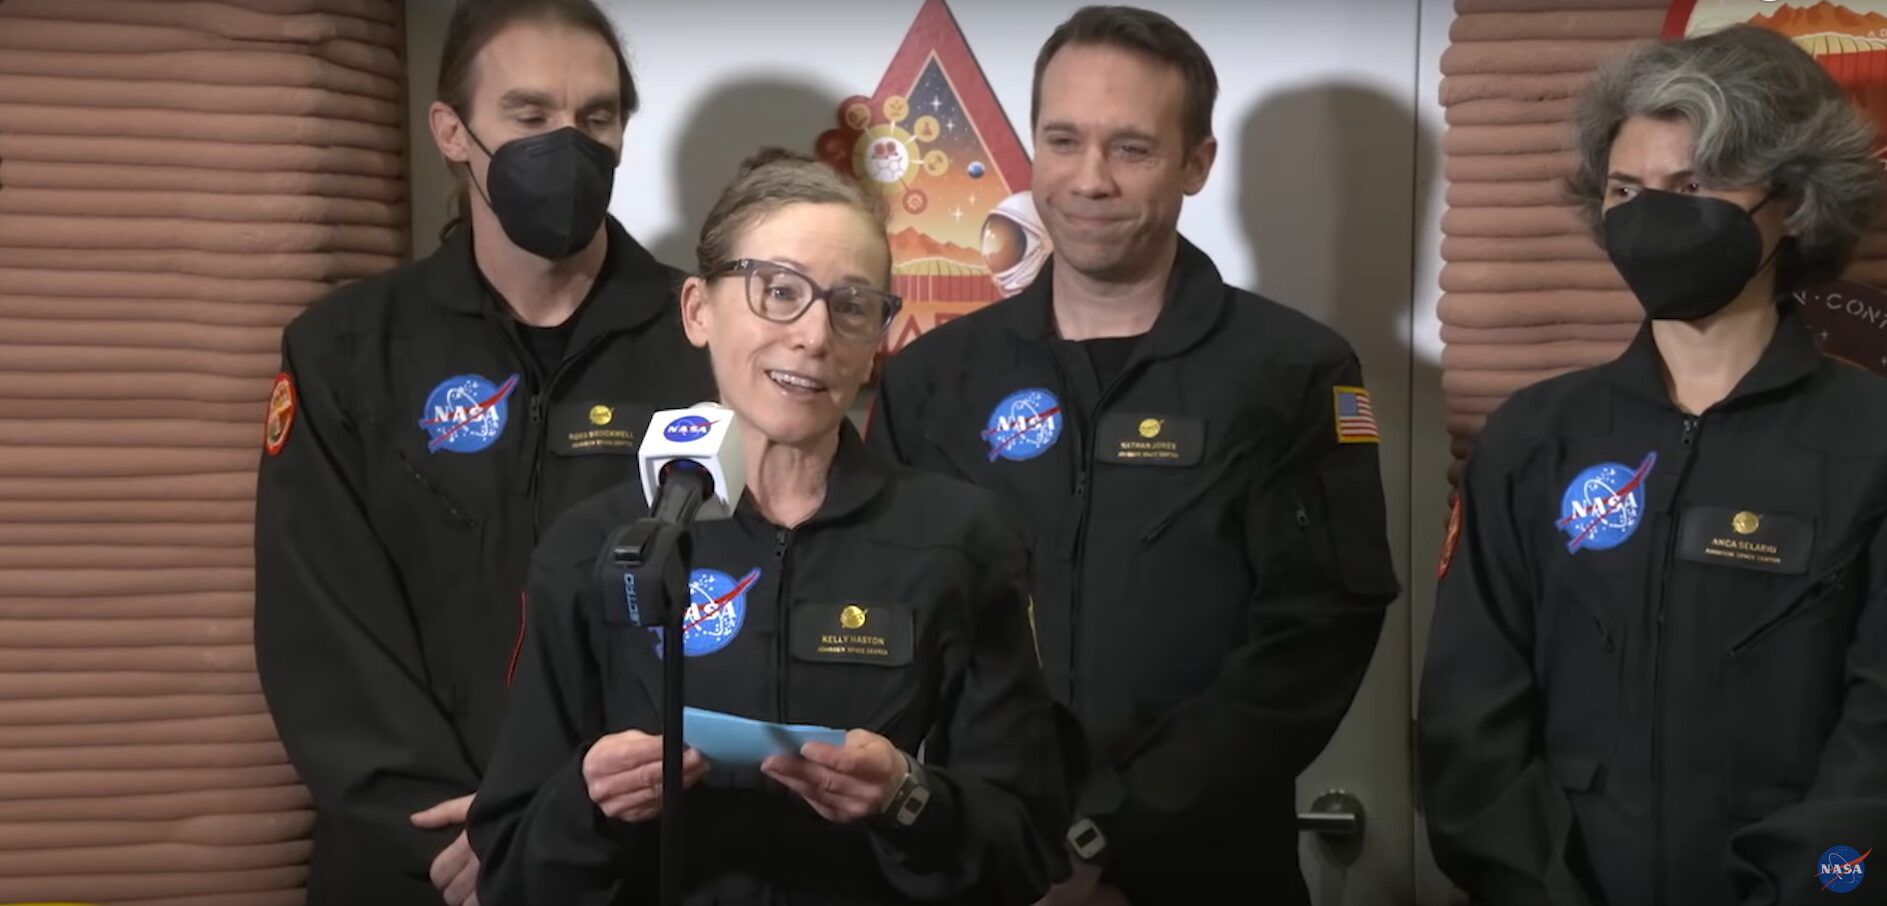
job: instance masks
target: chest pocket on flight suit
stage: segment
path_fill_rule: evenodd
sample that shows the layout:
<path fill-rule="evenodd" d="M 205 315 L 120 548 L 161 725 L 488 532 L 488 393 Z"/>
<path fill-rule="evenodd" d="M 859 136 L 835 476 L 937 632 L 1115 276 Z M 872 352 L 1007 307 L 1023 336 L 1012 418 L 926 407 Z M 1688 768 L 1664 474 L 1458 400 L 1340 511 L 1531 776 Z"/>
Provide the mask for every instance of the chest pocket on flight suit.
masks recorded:
<path fill-rule="evenodd" d="M 377 397 L 363 402 L 356 423 L 359 437 L 347 439 L 360 444 L 366 483 L 361 500 L 375 534 L 397 564 L 416 618 L 436 696 L 456 715 L 465 716 L 470 700 L 465 678 L 484 670 L 503 669 L 483 642 L 492 626 L 516 627 L 518 588 L 508 588 L 491 546 L 502 543 L 500 523 L 492 521 L 496 487 L 478 495 L 455 474 L 428 460 L 426 436 L 418 425 L 415 411 L 388 412 L 388 401 Z M 456 463 L 474 469 L 490 467 L 483 463 Z"/>
<path fill-rule="evenodd" d="M 1545 699 L 1545 750 L 1555 780 L 1569 792 L 1597 792 L 1618 747 L 1618 723 L 1623 719 L 1625 658 L 1629 652 L 1629 621 L 1616 602 L 1640 599 L 1624 583 L 1643 577 L 1643 555 L 1651 533 L 1646 532 L 1628 549 L 1565 554 L 1562 534 L 1548 542 L 1559 545 L 1546 566 L 1540 610 L 1536 614 L 1535 672 Z"/>
<path fill-rule="evenodd" d="M 481 526 L 483 513 L 473 505 L 480 496 L 496 498 L 498 487 L 489 485 L 483 495 L 470 494 L 465 482 L 477 480 L 492 467 L 480 462 L 452 462 L 462 454 L 429 452 L 427 437 L 412 413 L 390 411 L 390 402 L 383 400 L 368 401 L 360 420 L 361 438 L 372 479 L 379 484 L 367 505 L 374 510 L 376 524 L 391 538 L 422 538 L 436 530 L 475 530 Z M 498 449 L 486 451 L 491 458 L 500 456 Z M 380 525 L 391 519 L 399 528 Z M 450 458 L 443 462 L 435 461 L 441 456 Z"/>
<path fill-rule="evenodd" d="M 1864 595 L 1864 579 L 1858 550 L 1849 549 L 1777 590 L 1758 619 L 1739 625 L 1724 655 L 1724 696 L 1745 719 L 1729 721 L 1731 737 L 1723 749 L 1727 763 L 1726 806 L 1731 816 L 1753 821 L 1800 797 L 1811 784 L 1820 761 L 1821 745 L 1840 717 L 1845 691 L 1847 655 Z"/>

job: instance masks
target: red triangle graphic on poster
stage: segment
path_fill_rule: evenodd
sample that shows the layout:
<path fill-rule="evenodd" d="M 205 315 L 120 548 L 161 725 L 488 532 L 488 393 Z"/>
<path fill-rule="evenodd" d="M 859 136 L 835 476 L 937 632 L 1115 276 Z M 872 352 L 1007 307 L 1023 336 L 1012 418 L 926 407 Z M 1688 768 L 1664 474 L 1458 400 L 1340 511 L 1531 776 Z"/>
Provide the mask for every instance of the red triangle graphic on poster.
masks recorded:
<path fill-rule="evenodd" d="M 944 0 L 925 0 L 873 95 L 848 98 L 836 112 L 838 125 L 819 136 L 815 151 L 822 160 L 885 194 L 893 261 L 893 290 L 904 298 L 904 308 L 885 334 L 879 354 L 890 355 L 930 328 L 1015 292 L 1033 278 L 1049 246 L 1029 193 L 1031 162 Z"/>

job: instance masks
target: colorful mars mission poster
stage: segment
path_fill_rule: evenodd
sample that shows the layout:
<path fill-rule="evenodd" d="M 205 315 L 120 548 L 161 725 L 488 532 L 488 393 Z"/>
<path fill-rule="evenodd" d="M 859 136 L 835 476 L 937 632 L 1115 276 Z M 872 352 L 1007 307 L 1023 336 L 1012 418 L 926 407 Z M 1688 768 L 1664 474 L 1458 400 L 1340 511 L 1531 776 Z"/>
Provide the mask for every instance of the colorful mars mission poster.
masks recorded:
<path fill-rule="evenodd" d="M 1887 128 L 1887 0 L 1717 0 L 1676 0 L 1670 5 L 1663 32 L 1664 37 L 1680 37 L 1704 33 L 1734 24 L 1751 23 L 1785 34 L 1816 58 L 1877 124 Z"/>
<path fill-rule="evenodd" d="M 1668 38 L 1691 36 L 1746 22 L 1782 33 L 1813 55 L 1881 131 L 1887 141 L 1887 0 L 1675 0 L 1670 4 L 1662 34 Z M 1816 329 L 1824 354 L 1887 375 L 1887 291 L 1852 280 L 1836 280 L 1798 293 L 1804 313 Z"/>
<path fill-rule="evenodd" d="M 893 289 L 906 303 L 881 343 L 880 356 L 888 356 L 937 325 L 1019 291 L 1031 281 L 1049 252 L 1030 194 L 1031 162 L 979 67 L 944 0 L 925 0 L 873 95 L 847 98 L 836 112 L 836 125 L 817 137 L 816 152 L 819 158 L 882 192 L 887 204 L 893 263 Z"/>

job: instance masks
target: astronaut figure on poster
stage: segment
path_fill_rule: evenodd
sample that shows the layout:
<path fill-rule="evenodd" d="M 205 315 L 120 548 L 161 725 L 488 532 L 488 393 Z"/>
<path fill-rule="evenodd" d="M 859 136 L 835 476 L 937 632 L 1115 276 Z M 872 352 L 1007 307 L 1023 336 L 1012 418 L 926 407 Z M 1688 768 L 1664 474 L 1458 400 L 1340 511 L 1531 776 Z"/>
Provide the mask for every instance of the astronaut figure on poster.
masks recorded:
<path fill-rule="evenodd" d="M 992 277 L 1004 297 L 1020 292 L 1033 281 L 1052 250 L 1052 244 L 1035 207 L 1032 191 L 1023 191 L 1006 198 L 995 207 L 985 219 L 983 228 L 982 251 Z"/>

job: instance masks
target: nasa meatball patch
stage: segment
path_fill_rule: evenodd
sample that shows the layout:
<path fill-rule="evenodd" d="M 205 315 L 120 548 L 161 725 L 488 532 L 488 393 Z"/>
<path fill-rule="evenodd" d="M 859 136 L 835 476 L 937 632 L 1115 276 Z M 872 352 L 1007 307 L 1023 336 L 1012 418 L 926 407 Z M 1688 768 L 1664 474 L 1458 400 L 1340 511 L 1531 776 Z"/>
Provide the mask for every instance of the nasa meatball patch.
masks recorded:
<path fill-rule="evenodd" d="M 290 374 L 283 372 L 276 376 L 270 393 L 265 424 L 264 443 L 266 453 L 271 456 L 279 455 L 285 445 L 293 425 L 297 406 L 296 394 Z"/>
<path fill-rule="evenodd" d="M 1584 550 L 1603 551 L 1618 547 L 1630 539 L 1642 523 L 1645 511 L 1645 486 L 1657 459 L 1656 452 L 1651 452 L 1634 468 L 1615 462 L 1604 462 L 1581 470 L 1566 487 L 1560 503 L 1560 518 L 1556 527 L 1568 537 L 1567 548 L 1571 554 Z"/>
<path fill-rule="evenodd" d="M 738 580 L 726 572 L 704 568 L 691 571 L 689 583 L 690 599 L 683 617 L 683 656 L 691 658 L 713 654 L 726 648 L 739 634 L 744 625 L 748 609 L 748 593 L 761 578 L 763 572 L 757 567 Z M 656 651 L 659 657 L 662 650 L 664 631 L 658 627 L 654 631 L 657 640 Z M 639 620 L 639 614 L 634 614 L 631 619 Z"/>
<path fill-rule="evenodd" d="M 508 399 L 520 383 L 520 376 L 515 373 L 499 385 L 479 375 L 467 374 L 448 378 L 431 391 L 424 403 L 418 426 L 428 434 L 428 451 L 435 453 L 442 451 L 465 454 L 478 453 L 491 447 L 503 436 L 508 420 Z"/>
<path fill-rule="evenodd" d="M 1044 388 L 1028 388 L 1011 393 L 998 402 L 986 421 L 981 439 L 988 445 L 988 460 L 1026 461 L 1038 457 L 1053 447 L 1059 438 L 1065 421 L 1061 404 L 1054 394 Z"/>

